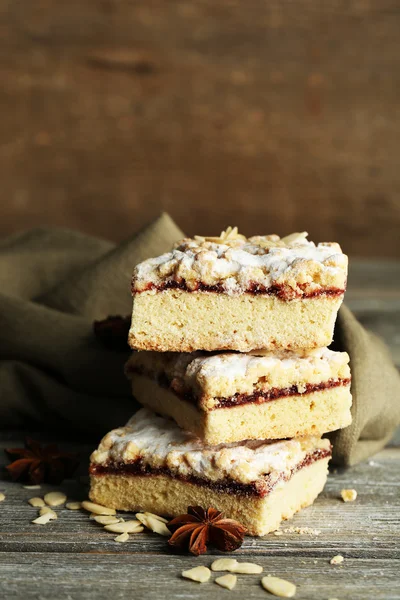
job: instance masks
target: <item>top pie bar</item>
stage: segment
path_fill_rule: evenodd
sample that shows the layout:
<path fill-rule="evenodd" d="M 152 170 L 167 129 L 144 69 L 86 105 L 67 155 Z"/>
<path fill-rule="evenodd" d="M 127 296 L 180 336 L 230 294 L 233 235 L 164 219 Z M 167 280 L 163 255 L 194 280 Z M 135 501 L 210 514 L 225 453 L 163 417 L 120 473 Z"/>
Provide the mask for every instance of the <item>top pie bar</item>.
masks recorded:
<path fill-rule="evenodd" d="M 133 314 L 129 340 L 131 346 L 136 349 L 163 351 L 223 350 L 227 349 L 245 352 L 256 349 L 305 349 L 329 345 L 332 339 L 334 323 L 346 287 L 347 271 L 347 258 L 337 243 L 314 243 L 307 240 L 307 233 L 297 233 L 281 238 L 276 235 L 245 237 L 237 233 L 237 228 L 229 228 L 218 237 L 200 237 L 182 240 L 171 251 L 158 257 L 149 259 L 136 266 L 132 279 Z"/>

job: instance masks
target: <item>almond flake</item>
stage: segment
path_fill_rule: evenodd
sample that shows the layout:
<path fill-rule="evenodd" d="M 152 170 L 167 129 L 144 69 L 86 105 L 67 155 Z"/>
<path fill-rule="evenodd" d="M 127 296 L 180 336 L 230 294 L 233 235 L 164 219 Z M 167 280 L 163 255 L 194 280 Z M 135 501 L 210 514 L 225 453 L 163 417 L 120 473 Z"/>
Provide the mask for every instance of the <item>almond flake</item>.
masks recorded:
<path fill-rule="evenodd" d="M 199 566 L 182 572 L 182 577 L 201 583 L 207 582 L 210 578 L 211 574 L 211 570 L 204 566 Z"/>
<path fill-rule="evenodd" d="M 235 586 L 237 582 L 237 578 L 236 575 L 230 574 L 226 574 L 215 579 L 215 583 L 227 589 L 232 590 Z"/>
<path fill-rule="evenodd" d="M 89 517 L 91 521 L 92 520 L 96 520 L 96 517 L 102 516 L 107 517 L 112 517 L 116 519 L 116 520 L 112 522 L 124 522 L 125 519 L 122 517 L 118 515 L 99 515 L 95 513 L 90 513 Z"/>
<path fill-rule="evenodd" d="M 285 243 L 286 244 L 290 244 L 297 243 L 303 240 L 308 236 L 308 232 L 297 232 L 286 236 L 282 238 L 281 239 L 280 241 Z"/>
<path fill-rule="evenodd" d="M 244 562 L 242 563 L 238 562 L 237 564 L 231 571 L 235 573 L 246 574 L 258 574 L 262 572 L 264 568 L 259 565 L 252 563 L 248 563 Z"/>
<path fill-rule="evenodd" d="M 69 502 L 64 506 L 69 510 L 78 510 L 82 508 L 81 502 Z"/>
<path fill-rule="evenodd" d="M 4 493 L 2 492 L 0 492 L 0 502 L 4 501 L 6 497 Z"/>
<path fill-rule="evenodd" d="M 277 577 L 267 576 L 262 578 L 261 583 L 264 589 L 276 596 L 281 597 L 290 598 L 294 596 L 296 592 L 296 586 L 292 583 L 288 581 L 279 578 Z"/>
<path fill-rule="evenodd" d="M 50 520 L 53 520 L 58 518 L 56 512 L 49 507 L 47 506 L 45 506 L 40 509 L 39 514 L 42 516 L 46 514 L 50 515 Z"/>
<path fill-rule="evenodd" d="M 67 499 L 66 495 L 64 493 L 57 491 L 56 491 L 45 494 L 44 499 L 45 503 L 49 506 L 57 506 L 61 505 L 65 503 Z"/>
<path fill-rule="evenodd" d="M 142 532 L 144 528 L 140 525 L 139 521 L 131 520 L 132 521 L 118 522 L 120 523 L 111 524 L 104 526 L 105 530 L 115 533 L 137 533 Z"/>
<path fill-rule="evenodd" d="M 155 514 L 148 512 L 144 512 L 143 514 L 147 516 L 149 516 L 158 520 L 164 523 L 168 523 L 168 519 L 165 518 Z M 141 514 L 140 512 L 139 514 Z"/>
<path fill-rule="evenodd" d="M 28 500 L 28 502 L 31 506 L 36 507 L 44 507 L 45 505 L 45 503 L 43 499 L 39 497 L 33 497 Z"/>
<path fill-rule="evenodd" d="M 41 486 L 39 485 L 26 485 L 22 487 L 25 489 L 31 490 L 36 489 L 41 489 Z"/>
<path fill-rule="evenodd" d="M 33 519 L 32 523 L 42 525 L 47 524 L 51 519 L 52 521 L 52 517 L 50 513 L 46 513 L 38 517 L 34 520 Z"/>
<path fill-rule="evenodd" d="M 227 558 L 222 558 L 214 561 L 211 565 L 211 570 L 214 571 L 234 571 L 236 566 L 240 563 L 235 559 Z"/>
<path fill-rule="evenodd" d="M 330 560 L 330 564 L 335 565 L 340 564 L 344 561 L 344 557 L 341 555 L 336 555 Z"/>
<path fill-rule="evenodd" d="M 105 507 L 101 505 L 94 503 L 90 501 L 83 501 L 81 504 L 83 508 L 89 512 L 99 515 L 114 515 L 116 514 L 116 510 L 112 508 Z"/>
<path fill-rule="evenodd" d="M 129 534 L 126 532 L 123 533 L 114 538 L 114 541 L 117 542 L 123 543 L 128 541 L 129 539 Z"/>
<path fill-rule="evenodd" d="M 275 536 L 281 536 L 283 535 L 283 531 L 279 530 L 277 530 L 273 532 Z"/>
<path fill-rule="evenodd" d="M 344 502 L 351 502 L 356 500 L 357 496 L 357 491 L 354 489 L 342 489 L 341 492 L 341 496 Z"/>
<path fill-rule="evenodd" d="M 96 522 L 102 525 L 108 525 L 115 524 L 120 522 L 119 518 L 109 515 L 96 515 L 93 517 Z"/>
<path fill-rule="evenodd" d="M 167 527 L 166 527 L 165 523 L 159 520 L 152 515 L 148 513 L 137 513 L 136 516 L 138 520 L 146 527 L 152 531 L 159 534 L 167 537 L 171 537 L 171 533 Z"/>

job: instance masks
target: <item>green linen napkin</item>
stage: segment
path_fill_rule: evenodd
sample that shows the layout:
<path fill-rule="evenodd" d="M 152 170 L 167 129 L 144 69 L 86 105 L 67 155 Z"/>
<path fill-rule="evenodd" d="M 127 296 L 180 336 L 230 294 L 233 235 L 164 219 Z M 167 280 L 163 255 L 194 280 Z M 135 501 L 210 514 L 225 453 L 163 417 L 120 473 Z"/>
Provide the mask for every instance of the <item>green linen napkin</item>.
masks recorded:
<path fill-rule="evenodd" d="M 163 214 L 146 228 L 119 246 L 75 232 L 57 229 L 41 229 L 10 237 L 0 242 L 0 428 L 51 429 L 66 432 L 102 435 L 111 428 L 123 425 L 138 406 L 130 396 L 130 387 L 123 374 L 123 365 L 129 353 L 108 351 L 93 334 L 93 321 L 115 314 L 128 315 L 131 311 L 130 279 L 134 265 L 144 259 L 165 252 L 184 235 L 168 215 Z M 343 307 L 340 312 L 335 333 L 335 349 L 346 350 L 351 356 L 353 404 L 353 425 L 333 435 L 335 461 L 342 465 L 351 465 L 375 453 L 389 440 L 400 419 L 400 379 L 384 344 L 361 326 L 347 308 Z"/>

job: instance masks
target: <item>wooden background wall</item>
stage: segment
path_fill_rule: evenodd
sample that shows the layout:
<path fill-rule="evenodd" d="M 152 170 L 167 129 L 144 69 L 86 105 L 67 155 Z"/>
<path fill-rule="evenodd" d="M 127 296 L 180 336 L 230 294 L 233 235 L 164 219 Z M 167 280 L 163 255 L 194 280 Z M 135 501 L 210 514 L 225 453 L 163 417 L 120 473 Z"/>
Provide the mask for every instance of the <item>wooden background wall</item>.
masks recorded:
<path fill-rule="evenodd" d="M 168 211 L 188 233 L 217 233 L 228 224 L 238 224 L 244 233 L 308 230 L 315 240 L 339 240 L 351 255 L 400 257 L 400 3 L 393 0 L 0 0 L 0 235 L 37 225 L 50 224 L 72 227 L 117 240 L 128 236 L 163 209 Z"/>

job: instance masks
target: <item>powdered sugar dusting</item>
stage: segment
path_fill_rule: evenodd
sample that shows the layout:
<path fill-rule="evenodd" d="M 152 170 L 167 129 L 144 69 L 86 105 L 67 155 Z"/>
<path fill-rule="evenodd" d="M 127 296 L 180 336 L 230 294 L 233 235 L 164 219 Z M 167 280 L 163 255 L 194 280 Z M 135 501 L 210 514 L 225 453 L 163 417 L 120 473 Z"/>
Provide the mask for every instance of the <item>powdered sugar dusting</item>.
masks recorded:
<path fill-rule="evenodd" d="M 306 239 L 306 233 L 292 235 L 282 239 L 277 236 L 256 236 L 247 239 L 243 236 L 238 235 L 229 239 L 207 238 L 183 239 L 173 250 L 158 257 L 149 259 L 136 266 L 133 277 L 133 291 L 138 292 L 148 289 L 149 284 L 156 286 L 170 282 L 184 282 L 189 289 L 196 290 L 199 283 L 210 286 L 220 285 L 225 293 L 232 294 L 242 293 L 255 285 L 268 289 L 274 286 L 286 286 L 297 293 L 314 292 L 326 288 L 344 289 L 346 285 L 347 271 L 347 258 L 337 243 L 321 243 L 317 245 Z"/>
<path fill-rule="evenodd" d="M 243 483 L 254 482 L 264 475 L 270 474 L 278 479 L 282 474 L 289 477 L 291 471 L 305 459 L 307 455 L 318 449 L 326 450 L 330 448 L 330 441 L 316 437 L 271 442 L 263 441 L 247 441 L 216 446 L 207 446 L 200 439 L 181 429 L 171 420 L 157 415 L 146 409 L 142 409 L 133 416 L 125 427 L 110 432 L 102 441 L 97 451 L 93 453 L 91 459 L 93 463 L 103 464 L 110 461 L 117 463 L 133 461 L 140 458 L 143 463 L 154 468 L 165 467 L 181 476 L 193 476 L 214 481 L 227 478 Z"/>
<path fill-rule="evenodd" d="M 273 369 L 291 370 L 295 367 L 300 379 L 302 379 L 302 371 L 308 372 L 311 367 L 314 373 L 320 374 L 322 381 L 328 380 L 332 375 L 332 369 L 333 365 L 347 364 L 349 360 L 348 353 L 333 352 L 327 348 L 319 348 L 306 353 L 284 352 L 261 352 L 259 356 L 256 351 L 249 353 L 241 353 L 225 352 L 211 356 L 205 355 L 194 358 L 188 365 L 186 371 L 186 377 L 196 377 L 200 375 L 207 378 L 216 376 L 231 379 L 242 377 L 251 376 L 252 372 L 258 373 L 263 372 L 267 373 Z"/>

